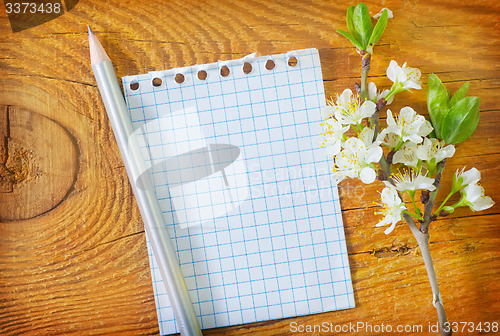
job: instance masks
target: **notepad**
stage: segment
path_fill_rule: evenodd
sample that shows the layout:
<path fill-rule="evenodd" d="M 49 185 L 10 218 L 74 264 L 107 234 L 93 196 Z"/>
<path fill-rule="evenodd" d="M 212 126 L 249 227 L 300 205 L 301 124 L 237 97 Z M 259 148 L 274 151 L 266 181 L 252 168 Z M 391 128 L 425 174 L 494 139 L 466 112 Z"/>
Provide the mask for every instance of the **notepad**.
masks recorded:
<path fill-rule="evenodd" d="M 319 145 L 321 138 L 321 109 L 325 104 L 325 100 L 320 59 L 317 49 L 305 49 L 277 55 L 258 57 L 253 54 L 241 59 L 123 77 L 123 86 L 131 118 L 149 168 L 143 174 L 151 174 L 155 190 L 178 257 L 187 288 L 202 329 L 318 313 L 354 307 L 354 299 L 337 188 L 330 177 L 329 159 Z M 178 332 L 173 312 L 148 240 L 149 257 L 158 318 L 161 335 Z"/>

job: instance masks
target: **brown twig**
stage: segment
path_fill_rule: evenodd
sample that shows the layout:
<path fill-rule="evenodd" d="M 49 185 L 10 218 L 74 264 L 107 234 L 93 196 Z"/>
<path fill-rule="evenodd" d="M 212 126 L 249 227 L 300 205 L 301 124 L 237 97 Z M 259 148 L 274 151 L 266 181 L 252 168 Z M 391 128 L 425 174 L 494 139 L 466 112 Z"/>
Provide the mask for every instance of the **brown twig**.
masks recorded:
<path fill-rule="evenodd" d="M 437 311 L 441 335 L 444 336 L 449 336 L 453 334 L 448 324 L 438 285 L 437 279 L 429 247 L 429 232 L 424 233 L 418 228 L 413 219 L 409 214 L 403 212 L 403 217 L 410 228 L 419 246 L 424 262 L 433 294 L 433 304 Z"/>
<path fill-rule="evenodd" d="M 435 190 L 430 193 L 429 198 L 424 207 L 424 221 L 420 227 L 420 231 L 425 234 L 428 233 L 429 226 L 432 221 L 436 219 L 432 215 L 432 211 L 434 204 L 440 185 L 442 173 L 445 167 L 446 163 L 446 159 L 445 159 L 437 164 L 436 172 L 434 184 Z"/>
<path fill-rule="evenodd" d="M 371 53 L 362 52 L 361 54 L 362 62 L 361 83 L 361 88 L 360 97 L 362 102 L 366 99 L 367 99 L 368 94 L 367 87 L 368 86 L 367 79 L 368 73 L 370 70 Z"/>
<path fill-rule="evenodd" d="M 374 138 L 373 140 L 374 142 L 379 132 L 379 122 L 380 112 L 383 107 L 387 104 L 387 101 L 383 98 L 382 98 L 377 101 L 375 113 L 370 117 L 370 125 L 373 126 L 374 124 Z"/>

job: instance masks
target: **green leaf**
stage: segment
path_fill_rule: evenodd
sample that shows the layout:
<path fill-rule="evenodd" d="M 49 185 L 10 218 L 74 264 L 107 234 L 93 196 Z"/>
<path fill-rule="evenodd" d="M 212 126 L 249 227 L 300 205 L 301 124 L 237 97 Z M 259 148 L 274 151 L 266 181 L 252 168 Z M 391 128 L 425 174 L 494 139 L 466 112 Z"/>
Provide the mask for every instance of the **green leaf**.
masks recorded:
<path fill-rule="evenodd" d="M 373 47 L 379 40 L 381 37 L 386 27 L 388 19 L 388 13 L 387 9 L 385 9 L 375 26 L 372 33 L 368 44 Z"/>
<path fill-rule="evenodd" d="M 462 100 L 466 95 L 468 91 L 470 84 L 469 82 L 465 82 L 462 87 L 458 90 L 456 92 L 453 96 L 449 102 L 449 106 L 450 108 L 455 105 L 458 101 Z"/>
<path fill-rule="evenodd" d="M 346 18 L 348 30 L 352 37 L 353 37 L 358 41 L 359 41 L 359 37 L 356 32 L 354 27 L 353 20 L 353 15 L 355 6 L 351 6 L 347 9 L 347 13 Z"/>
<path fill-rule="evenodd" d="M 338 29 L 335 31 L 337 32 L 345 37 L 351 41 L 354 45 L 354 46 L 360 50 L 363 50 L 363 48 L 357 40 L 348 33 L 342 30 Z"/>
<path fill-rule="evenodd" d="M 450 110 L 443 120 L 441 131 L 441 134 L 445 142 L 451 144 L 458 144 L 465 140 L 472 135 L 477 126 L 479 119 L 479 113 L 480 99 L 477 97 L 465 97 L 456 103 Z"/>
<path fill-rule="evenodd" d="M 436 132 L 436 136 L 439 138 L 443 138 L 440 132 L 442 123 L 443 120 L 448 113 L 449 110 L 448 105 L 449 97 L 449 93 L 439 78 L 434 74 L 430 74 L 428 78 L 427 101 L 428 109 L 432 124 Z"/>
<path fill-rule="evenodd" d="M 366 50 L 370 38 L 373 30 L 373 27 L 370 15 L 369 14 L 367 6 L 363 3 L 359 3 L 355 8 L 353 14 L 353 24 L 357 34 L 358 34 L 361 46 L 362 46 L 362 50 Z"/>

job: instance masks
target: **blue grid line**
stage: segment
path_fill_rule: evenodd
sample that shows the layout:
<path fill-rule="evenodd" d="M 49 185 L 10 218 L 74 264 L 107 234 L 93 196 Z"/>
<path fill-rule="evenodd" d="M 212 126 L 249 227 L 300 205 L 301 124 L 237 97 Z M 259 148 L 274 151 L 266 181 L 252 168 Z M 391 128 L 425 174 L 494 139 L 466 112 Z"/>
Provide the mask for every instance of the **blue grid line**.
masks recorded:
<path fill-rule="evenodd" d="M 233 263 L 235 263 L 236 265 L 235 254 L 233 249 L 233 245 L 231 245 L 233 258 Z M 238 287 L 238 292 L 239 306 L 241 309 L 242 304 L 241 303 L 240 292 Z M 233 84 L 236 93 L 236 82 L 235 77 L 235 76 L 231 76 L 233 80 Z M 239 105 L 238 95 L 237 93 L 235 94 L 236 104 L 238 107 Z M 240 308 L 241 321 L 244 322 L 244 319 L 243 312 Z M 243 120 L 239 119 L 240 127 L 243 128 L 242 125 L 242 121 Z M 254 306 L 255 306 L 255 302 L 253 296 L 252 297 L 252 301 Z M 248 262 L 248 256 L 246 253 L 246 249 L 245 247 L 245 252 L 247 260 L 247 264 Z M 248 270 L 249 280 L 250 278 L 250 272 L 248 267 L 247 272 Z M 242 222 L 241 218 L 241 214 L 239 214 L 240 218 L 240 222 Z M 236 280 L 237 278 L 237 273 L 235 276 Z M 250 101 L 251 103 L 251 98 L 249 95 Z M 248 82 L 248 78 L 247 76 L 247 80 Z"/>
<path fill-rule="evenodd" d="M 274 305 L 270 305 L 264 304 L 266 305 L 255 305 L 254 308 L 266 308 L 272 306 L 276 306 Z M 297 289 L 305 289 L 309 287 L 305 286 L 298 286 L 294 288 Z M 343 294 L 333 295 L 331 296 L 334 297 L 340 295 L 344 295 L 349 296 L 347 295 L 351 293 L 347 293 Z M 166 293 L 158 294 L 158 296 L 165 296 L 166 298 L 167 294 Z M 212 313 L 210 314 L 201 314 L 201 316 L 216 315 Z M 212 301 L 210 300 L 206 301 L 202 301 L 199 303 L 208 303 Z M 309 300 L 307 299 L 303 299 L 305 300 L 297 300 L 297 302 L 303 301 L 305 302 Z M 228 299 L 237 298 L 239 298 L 236 296 L 232 296 L 234 297 L 228 297 Z M 337 281 L 333 283 L 342 283 L 345 281 L 341 280 L 343 281 Z M 280 291 L 278 291 L 271 291 L 267 293 L 276 293 Z M 235 310 L 233 311 L 239 312 L 239 310 Z M 304 313 L 302 315 L 306 314 L 308 313 Z M 340 309 L 342 308 L 337 308 Z"/>
<path fill-rule="evenodd" d="M 162 319 L 162 311 L 159 306 L 158 308 L 157 306 L 158 318 L 160 322 Z M 155 291 L 156 293 L 158 289 L 157 288 L 155 283 Z M 141 104 L 143 104 L 142 97 L 141 95 L 140 99 L 141 97 Z M 142 112 L 145 118 L 144 109 Z M 149 142 L 145 141 L 146 144 L 149 144 L 147 143 Z M 150 153 L 150 149 L 148 148 L 149 149 L 149 153 Z M 135 183 L 136 183 L 136 181 L 132 182 Z M 147 125 L 146 126 L 147 128 Z"/>
<path fill-rule="evenodd" d="M 237 310 L 230 310 L 226 312 L 229 313 L 238 313 L 241 311 Z M 201 314 L 200 317 L 209 316 L 214 315 L 212 314 Z M 306 299 L 302 299 L 304 300 L 297 300 L 296 303 L 304 302 L 308 300 Z M 309 313 L 300 313 L 302 314 L 298 314 L 297 316 L 307 315 Z M 267 306 L 258 306 L 254 308 L 264 308 Z M 174 321 L 174 319 L 168 319 L 163 322 L 171 321 Z M 344 296 L 348 297 L 348 294 L 342 294 L 339 296 Z M 338 309 L 342 309 L 349 308 L 351 307 L 341 307 Z M 334 295 L 330 296 L 328 296 L 324 298 L 334 297 Z"/>
<path fill-rule="evenodd" d="M 216 316 L 215 311 L 216 313 L 215 304 L 213 298 L 213 294 L 212 289 L 211 289 L 210 290 L 210 301 L 212 309 L 212 314 L 209 315 L 213 316 L 214 321 L 216 321 Z M 206 85 L 207 89 L 208 96 L 210 97 L 210 89 L 207 81 L 205 80 L 204 84 Z M 210 110 L 211 110 L 211 106 L 212 104 L 211 99 L 208 99 L 208 102 Z M 205 259 L 208 263 L 209 259 L 205 249 Z M 210 276 L 209 279 L 209 284 L 211 284 L 211 281 Z M 212 123 L 214 122 L 213 117 L 212 115 Z M 211 288 L 212 288 L 215 286 L 213 285 L 211 285 Z M 218 244 L 217 241 L 216 239 L 216 244 Z M 219 260 L 219 264 L 220 266 L 220 262 Z"/>
<path fill-rule="evenodd" d="M 197 302 L 198 300 L 198 306 L 201 313 L 201 303 L 199 303 L 200 299 L 199 298 L 199 290 L 197 289 L 196 292 L 197 300 L 191 300 Z M 180 90 L 180 95 L 182 102 L 183 110 L 185 110 L 185 103 L 183 97 L 183 92 L 184 91 Z M 197 279 L 195 276 L 195 282 L 197 287 L 198 287 Z M 188 116 L 184 115 L 185 120 L 187 125 L 187 117 Z M 190 248 L 192 249 L 191 240 L 189 239 Z M 188 227 L 187 233 L 188 231 L 188 236 L 190 236 L 190 231 Z M 203 325 L 203 322 L 200 318 L 200 325 Z M 201 218 L 201 213 L 199 208 L 198 211 Z M 195 184 L 195 191 L 197 190 L 197 186 Z M 184 208 L 186 208 L 186 205 L 184 200 Z M 194 266 L 194 270 L 196 274 L 196 269 Z M 188 148 L 191 149 L 191 148 L 192 147 Z M 166 157 L 165 154 L 164 157 Z"/>
<path fill-rule="evenodd" d="M 262 67 L 257 67 L 259 75 L 259 77 L 261 85 L 260 90 L 261 88 L 263 98 L 265 97 L 262 80 Z M 279 305 L 281 310 L 281 314 L 283 314 L 283 305 L 281 299 L 281 297 L 278 297 L 279 301 Z M 274 261 L 273 259 L 273 263 L 276 274 L 278 273 L 278 270 L 275 259 Z M 268 310 L 268 316 L 272 315 L 271 314 L 270 310 L 266 300 L 267 312 Z M 264 111 L 266 115 L 269 115 L 266 105 L 264 105 Z M 275 250 L 274 244 L 272 240 L 271 241 L 271 245 L 273 250 Z M 269 215 L 266 211 L 267 221 L 269 224 Z M 267 204 L 267 200 L 265 197 L 264 199 L 266 206 L 266 208 L 268 208 Z M 264 290 L 268 293 L 266 286 L 264 281 Z M 267 119 L 266 122 L 267 128 L 269 131 L 269 125 Z M 278 281 L 278 291 L 280 291 L 280 285 Z M 278 197 L 278 204 L 280 204 L 280 201 Z M 272 154 L 272 148 L 271 150 L 271 156 Z M 251 100 L 251 96 L 250 94 L 250 98 Z M 273 167 L 274 169 L 274 164 Z M 280 214 L 281 216 L 281 211 Z"/>
<path fill-rule="evenodd" d="M 158 119 L 157 118 L 157 117 L 152 118 L 148 118 L 144 117 L 143 119 L 139 119 L 135 120 L 136 124 L 138 122 L 145 122 Z M 241 117 L 240 120 L 245 121 L 250 121 L 254 119 L 254 117 Z M 253 106 L 253 105 L 258 104 L 262 104 L 260 103 L 253 103 L 251 104 L 242 104 L 238 106 L 240 107 Z M 305 108 L 301 109 L 294 109 L 295 112 L 300 112 L 304 111 L 305 112 L 309 111 L 309 109 Z M 276 113 L 272 113 L 266 114 L 269 116 L 280 115 L 279 111 Z M 300 125 L 307 126 L 308 122 L 302 122 L 304 123 L 299 123 L 295 126 L 302 126 Z M 226 121 L 216 122 L 215 121 L 210 124 L 225 123 L 226 123 Z M 266 102 L 277 102 L 281 101 L 277 99 L 275 100 L 270 100 Z M 297 97 L 293 97 L 293 99 L 305 98 L 303 96 L 299 96 Z M 219 108 L 217 109 L 213 109 L 213 111 L 223 111 L 223 109 Z M 144 110 L 144 107 L 137 107 L 136 110 Z M 198 110 L 201 112 L 206 112 L 211 110 Z M 166 104 L 158 104 L 161 105 L 169 105 L 169 103 L 164 103 Z M 149 106 L 144 106 L 147 107 L 156 107 L 153 105 Z M 276 126 L 272 128 L 278 128 L 280 127 Z M 289 113 L 291 112 L 286 112 Z"/>
<path fill-rule="evenodd" d="M 244 245 L 245 249 L 247 265 L 249 264 L 249 259 L 247 251 L 246 245 Z M 252 294 L 252 306 L 256 308 L 254 296 Z M 248 278 L 251 279 L 250 267 L 247 268 Z M 247 87 L 250 88 L 250 86 L 249 77 L 246 77 Z M 249 103 L 251 107 L 252 105 L 252 97 L 249 93 Z M 255 310 L 253 312 L 254 319 L 257 320 L 257 316 Z M 252 212 L 254 213 L 255 211 L 253 203 L 251 204 Z M 242 124 L 243 120 L 243 118 L 240 118 L 240 124 Z M 241 215 L 240 213 L 240 218 L 242 218 Z M 268 315 L 269 313 L 269 308 L 268 310 Z M 242 227 L 243 229 L 243 224 Z"/>
<path fill-rule="evenodd" d="M 165 92 L 169 90 L 163 90 L 154 88 L 150 91 L 144 92 L 140 92 L 133 94 L 128 95 L 131 97 L 140 96 L 146 94 L 162 92 Z M 149 105 L 145 104 L 140 106 L 134 107 L 129 107 L 129 110 L 132 110 L 147 107 L 154 107 L 154 103 Z M 226 95 L 222 94 L 215 94 L 205 97 L 199 97 L 199 99 L 210 97 L 214 98 L 219 97 L 223 98 Z M 310 81 L 304 81 L 303 85 L 304 84 L 311 84 L 316 83 L 315 79 Z M 199 85 L 185 85 L 181 84 L 183 88 L 196 87 Z M 286 84 L 287 85 L 276 85 L 275 88 L 286 88 L 290 85 Z M 235 91 L 234 94 L 236 95 L 244 93 L 247 93 L 247 91 Z M 182 100 L 172 100 L 171 103 L 178 103 L 182 102 Z M 317 69 L 320 67 L 313 67 L 312 69 Z M 293 94 L 291 97 L 286 99 L 294 98 Z M 243 104 L 240 106 L 249 105 L 247 104 Z M 214 83 L 205 83 L 209 85 Z M 194 99 L 190 99 L 186 101 L 191 101 Z M 275 100 L 268 100 L 271 101 L 277 101 Z"/>
<path fill-rule="evenodd" d="M 275 196 L 275 197 L 280 196 L 286 196 L 293 195 L 296 193 L 294 192 L 289 192 L 287 193 L 280 193 Z M 269 197 L 263 196 L 261 197 L 255 197 L 251 198 L 254 200 L 258 200 L 260 199 L 265 200 Z M 165 200 L 174 198 L 178 198 L 173 196 L 171 197 L 161 197 L 157 199 L 159 200 Z M 308 205 L 321 204 L 321 200 L 317 202 L 310 202 L 306 204 Z M 280 209 L 288 209 L 293 208 L 293 206 L 284 206 Z M 199 209 L 196 207 L 186 207 L 184 208 L 188 210 L 193 209 Z M 322 217 L 320 216 L 309 216 L 309 218 L 318 217 Z M 201 194 L 205 194 L 209 195 L 210 193 L 206 192 L 208 193 L 199 193 Z M 235 215 L 229 215 L 229 214 L 226 216 L 237 216 L 237 214 Z M 283 220 L 280 222 L 287 222 L 287 220 Z M 255 211 L 256 214 L 260 211 Z M 184 223 L 179 221 L 178 223 Z M 324 188 L 325 190 L 329 188 Z M 266 211 L 261 211 L 264 212 Z"/>
<path fill-rule="evenodd" d="M 287 258 L 289 269 L 290 267 L 290 260 L 289 262 L 290 256 L 289 251 L 287 248 L 287 244 L 285 239 L 285 247 L 287 250 Z M 291 92 L 290 90 L 290 86 L 288 78 L 288 72 L 286 72 L 287 76 L 288 83 L 284 85 L 283 86 Z M 279 114 L 280 123 L 283 124 L 283 120 L 282 115 L 281 113 L 277 113 Z M 288 159 L 285 155 L 286 166 L 290 168 L 290 164 L 288 163 Z M 285 136 L 283 128 L 281 128 L 282 138 L 285 139 Z M 276 95 L 278 98 L 278 88 L 279 87 L 275 86 Z M 292 296 L 294 303 L 296 300 L 294 294 L 292 290 Z M 310 312 L 309 303 L 307 300 L 306 302 L 308 306 L 308 312 Z M 295 305 L 294 308 L 294 315 L 298 314 L 297 313 Z M 290 274 L 289 273 L 290 282 L 292 282 L 292 278 Z M 292 208 L 294 208 L 294 203 L 292 198 Z M 280 203 L 280 208 L 284 209 L 283 208 Z M 300 259 L 303 260 L 302 255 L 301 255 Z M 278 197 L 278 200 L 280 200 L 280 197 Z M 282 223 L 283 221 L 283 215 L 282 217 Z M 292 107 L 292 111 L 293 111 L 293 105 Z M 293 113 L 292 112 L 292 117 L 293 117 Z M 279 111 L 279 107 L 278 105 L 278 109 Z M 275 167 L 275 171 L 276 173 L 276 169 Z"/>
<path fill-rule="evenodd" d="M 205 302 L 210 302 L 212 307 L 212 311 L 216 312 L 215 311 L 215 309 L 214 305 L 213 300 L 208 300 Z M 193 90 L 196 104 L 197 111 L 198 109 L 198 105 L 196 97 L 196 90 Z M 201 318 L 200 325 L 203 329 L 204 326 L 204 323 L 203 318 Z M 211 287 L 211 280 L 209 276 L 208 281 L 208 287 Z M 203 303 L 205 303 L 200 300 L 199 304 L 200 310 L 201 313 L 201 304 Z M 205 259 L 208 263 L 208 257 L 206 254 L 206 250 L 205 252 Z M 191 70 L 191 74 L 194 78 L 193 70 L 192 68 Z M 205 242 L 205 238 L 206 237 L 202 236 L 203 241 Z M 194 259 L 193 262 L 193 269 L 195 268 L 194 265 Z M 198 291 L 203 288 L 198 287 Z"/>
<path fill-rule="evenodd" d="M 156 96 L 154 93 L 153 96 L 155 100 L 155 106 L 156 114 L 158 117 L 158 107 L 156 101 Z M 161 322 L 162 318 L 162 310 L 160 309 L 158 309 L 158 318 Z M 153 281 L 153 282 L 155 286 L 155 293 L 157 290 L 157 285 L 156 281 Z M 149 153 L 151 156 L 150 148 L 148 145 Z M 149 142 L 145 139 L 146 140 L 145 143 L 149 145 Z M 163 138 L 162 134 L 160 134 L 160 138 Z M 143 114 L 145 117 L 144 108 L 143 110 Z M 142 101 L 142 95 L 141 97 L 141 103 Z M 147 125 L 146 126 L 147 128 Z"/>
<path fill-rule="evenodd" d="M 147 118 L 143 120 L 138 120 L 135 122 L 146 121 L 144 122 L 155 120 L 158 118 L 156 117 L 152 118 Z M 309 122 L 304 122 L 302 123 L 298 123 L 294 125 L 296 126 L 303 126 L 305 127 L 309 125 Z M 255 119 L 253 117 L 249 117 L 247 118 L 241 118 L 241 121 L 247 121 L 249 122 Z M 269 130 L 279 130 L 283 128 L 279 126 L 273 126 L 275 127 L 270 127 Z M 268 114 L 268 116 L 282 116 L 279 112 L 274 114 Z M 220 122 L 213 122 L 213 125 L 220 124 L 226 124 L 226 122 L 222 121 Z M 149 134 L 161 133 L 161 131 L 154 131 L 146 133 Z M 302 138 L 312 138 L 316 136 L 310 135 L 301 137 Z M 184 141 L 179 141 L 179 143 L 185 142 L 189 142 L 189 140 L 182 140 Z M 215 138 L 215 136 L 209 137 L 211 136 L 207 136 L 207 138 Z M 303 109 L 304 112 L 307 109 Z M 227 133 L 230 134 L 235 134 L 233 133 Z M 270 141 L 266 143 L 271 143 Z"/>
<path fill-rule="evenodd" d="M 330 262 L 330 258 L 328 258 L 328 264 L 330 269 L 335 268 L 331 266 Z M 333 295 L 333 299 L 335 304 L 335 308 L 337 308 L 336 300 L 335 295 Z M 314 74 L 315 81 L 318 81 L 315 71 Z M 314 239 L 312 231 L 311 232 L 311 238 L 314 243 Z M 317 96 L 318 100 L 318 106 L 320 103 L 319 99 L 320 99 L 319 95 Z M 323 214 L 323 209 L 324 208 L 320 207 L 321 214 Z M 326 237 L 326 230 L 324 226 L 323 229 L 325 235 Z M 324 310 L 323 301 L 321 301 L 322 306 L 322 310 Z M 325 96 L 321 97 L 324 102 L 325 100 Z M 326 246 L 328 252 L 328 243 Z M 333 253 L 329 253 L 329 255 L 333 255 Z M 319 277 L 317 277 L 318 281 L 319 284 Z M 313 57 L 313 61 L 314 63 L 314 59 Z M 316 179 L 318 178 L 316 175 Z M 322 82 L 322 77 L 321 80 Z"/>
<path fill-rule="evenodd" d="M 265 305 L 254 305 L 255 308 L 265 308 L 271 306 L 267 304 L 263 304 Z M 310 287 L 305 285 L 303 286 L 295 286 L 294 289 L 306 289 Z M 279 290 L 272 290 L 267 292 L 267 294 L 274 293 L 278 293 L 281 291 Z M 200 304 L 205 303 L 210 303 L 214 301 L 212 300 L 207 300 L 205 301 L 199 301 Z M 338 281 L 332 281 L 332 284 L 339 283 L 344 283 L 345 280 L 342 280 Z M 236 295 L 238 296 L 230 296 L 225 299 L 227 299 L 240 298 L 240 296 Z M 163 296 L 168 297 L 167 293 L 163 293 L 159 294 L 155 294 L 158 296 Z M 205 287 L 203 288 L 199 288 L 202 289 L 210 289 L 215 287 Z M 160 281 L 155 281 L 155 283 L 161 283 L 161 279 Z M 244 283 L 252 283 L 249 281 L 245 281 L 247 282 L 241 282 Z M 344 294 L 337 294 L 339 295 L 343 295 L 348 294 L 346 293 Z M 214 286 L 217 287 L 223 287 L 221 286 Z M 306 301 L 308 300 L 304 300 L 302 301 Z M 269 278 L 272 279 L 274 278 Z"/>
<path fill-rule="evenodd" d="M 218 77 L 219 81 L 219 85 L 221 89 L 221 92 L 223 92 L 222 79 L 224 77 L 220 76 Z M 215 238 L 217 247 L 219 251 L 219 256 L 220 254 L 220 246 L 219 246 L 217 234 L 216 233 Z M 223 98 L 222 100 L 222 104 L 224 111 L 225 109 L 225 102 Z M 224 292 L 224 296 L 227 297 L 226 291 L 226 287 L 224 286 L 223 285 Z M 229 310 L 227 302 L 227 299 L 225 303 L 226 307 L 226 311 L 228 311 Z M 222 263 L 221 259 L 219 259 L 219 263 L 222 270 Z M 231 74 L 232 70 L 230 68 L 230 72 L 229 76 L 231 76 Z M 209 95 L 211 99 L 213 97 Z M 212 116 L 212 122 L 213 120 L 213 114 Z M 227 128 L 227 123 L 226 125 L 226 130 Z M 207 89 L 208 90 L 209 90 L 208 86 Z M 211 100 L 210 98 L 209 101 Z M 229 321 L 229 316 L 228 319 Z"/>
<path fill-rule="evenodd" d="M 271 224 L 280 222 L 283 223 L 293 222 L 293 220 L 283 220 L 279 221 L 275 221 L 269 223 Z M 197 234 L 192 234 L 190 235 L 175 235 L 176 238 L 181 238 L 190 236 L 194 236 Z M 189 222 L 177 220 L 176 224 L 188 224 Z M 227 214 L 226 217 L 238 217 L 238 214 Z M 257 200 L 261 199 L 265 201 L 266 201 L 266 197 L 261 197 L 252 199 Z M 317 215 L 319 216 L 309 216 L 309 219 L 317 218 L 323 216 Z M 306 205 L 321 204 L 323 203 L 321 202 L 316 202 L 314 203 L 310 203 Z M 254 214 L 261 213 L 267 213 L 264 211 L 255 211 Z M 282 210 L 292 209 L 292 207 L 283 207 Z M 166 211 L 163 213 L 172 213 L 175 211 L 168 210 L 170 211 Z M 187 208 L 184 210 L 197 209 L 195 208 Z M 220 230 L 220 232 L 228 231 L 230 230 Z M 166 198 L 163 198 L 159 200 L 163 200 Z M 285 196 L 287 195 L 283 195 L 281 196 Z M 253 240 L 248 240 L 251 241 Z"/>
<path fill-rule="evenodd" d="M 285 74 L 287 75 L 288 89 L 290 93 L 291 97 L 292 95 L 290 84 L 290 80 L 289 73 Z M 296 136 L 297 148 L 300 148 L 299 138 L 297 137 Z M 297 223 L 296 221 L 295 223 L 297 230 L 297 240 L 299 240 L 299 237 Z M 308 300 L 307 302 L 309 313 L 311 313 L 311 308 Z M 302 80 L 302 92 L 304 95 L 304 84 Z M 307 210 L 307 215 L 310 219 L 310 216 L 308 208 L 306 208 Z M 297 122 L 295 122 L 295 115 L 294 118 L 294 124 L 296 128 L 297 126 Z M 301 259 L 304 260 L 306 259 L 302 256 L 302 252 L 301 254 Z M 301 73 L 302 69 L 298 69 L 299 73 Z M 289 176 L 289 182 L 291 185 L 291 179 Z M 306 107 L 306 103 L 304 98 L 304 104 Z M 299 66 L 297 63 L 296 67 Z M 303 271 L 303 276 L 305 275 Z M 322 306 L 322 310 L 323 312 L 323 308 Z M 292 203 L 293 205 L 293 200 Z"/>
<path fill-rule="evenodd" d="M 194 277 L 202 275 L 209 275 L 210 273 L 208 272 L 206 273 L 201 273 L 194 275 L 190 276 L 186 276 L 186 278 L 190 277 Z M 312 257 L 308 258 L 302 258 L 299 260 L 306 261 L 315 260 L 315 257 Z M 330 266 L 329 269 L 345 269 L 344 265 L 338 267 L 334 267 Z M 332 253 L 328 255 L 331 256 L 343 256 L 342 252 L 338 254 Z M 246 268 L 250 269 L 255 268 L 255 269 L 261 267 L 259 266 L 247 266 Z M 215 258 L 213 259 L 206 259 L 206 261 L 217 261 L 220 259 Z M 300 247 L 316 246 L 313 244 L 309 244 L 311 245 L 303 245 Z M 304 272 L 300 274 L 307 274 L 309 273 L 314 274 L 317 272 Z M 276 249 L 276 251 L 274 252 L 285 250 L 285 251 L 288 249 L 284 248 L 282 249 Z M 278 278 L 287 277 L 285 276 L 277 276 L 273 277 L 269 277 L 272 278 Z M 181 263 L 181 265 L 185 265 L 190 263 L 189 262 L 187 263 Z M 243 268 L 240 269 L 234 269 L 238 271 L 245 269 Z M 205 287 L 198 287 L 198 289 L 202 289 Z M 337 242 L 341 243 L 341 240 L 337 240 Z M 220 258 L 223 259 L 228 259 L 226 258 Z M 317 230 L 320 231 L 324 231 L 322 230 Z"/>
<path fill-rule="evenodd" d="M 312 72 L 314 73 L 314 81 L 317 82 L 318 80 L 316 77 L 316 73 L 314 70 L 317 70 L 315 69 L 314 68 Z M 318 101 L 318 106 L 320 105 L 319 96 L 318 94 L 316 97 Z M 322 300 L 321 303 L 321 310 L 324 311 L 323 302 Z M 310 232 L 312 242 L 314 239 L 312 232 Z M 318 283 L 319 283 L 319 276 L 317 272 L 316 274 Z M 319 184 L 318 177 L 316 174 L 316 179 L 318 184 Z M 303 83 L 303 85 L 305 91 L 304 83 L 303 79 L 301 82 Z M 302 70 L 300 73 L 302 80 Z M 325 101 L 325 99 L 326 98 L 322 97 L 322 100 Z M 317 260 L 315 260 L 316 266 L 317 268 Z M 314 65 L 314 56 L 312 59 Z M 309 121 L 309 116 L 307 116 L 307 117 Z M 305 101 L 304 103 L 306 103 Z M 322 82 L 322 79 L 321 80 Z M 321 207 L 320 208 L 321 210 Z"/>
<path fill-rule="evenodd" d="M 199 233 L 197 234 L 191 234 L 190 236 L 186 235 L 182 236 L 176 236 L 176 238 L 179 238 L 194 237 L 198 235 L 203 237 L 204 233 Z M 316 216 L 310 216 L 309 219 L 320 218 L 322 218 L 321 214 Z M 318 229 L 316 230 L 311 230 L 312 233 L 322 231 L 322 229 Z M 335 212 L 330 215 L 334 218 L 334 215 L 338 215 L 341 213 Z M 244 241 L 251 242 L 257 240 L 255 239 L 247 239 Z M 218 231 L 221 232 L 229 232 L 232 230 L 222 230 L 222 229 Z M 179 249 L 176 251 L 188 251 L 188 249 Z M 330 240 L 333 242 L 339 242 L 343 240 L 341 240 Z M 288 221 L 283 221 L 283 223 L 291 222 L 292 220 Z M 279 222 L 272 222 L 269 224 L 274 224 Z M 337 228 L 337 226 L 333 226 L 332 228 Z M 279 237 L 282 235 L 279 235 L 275 237 Z M 258 227 L 258 225 L 255 226 Z"/>

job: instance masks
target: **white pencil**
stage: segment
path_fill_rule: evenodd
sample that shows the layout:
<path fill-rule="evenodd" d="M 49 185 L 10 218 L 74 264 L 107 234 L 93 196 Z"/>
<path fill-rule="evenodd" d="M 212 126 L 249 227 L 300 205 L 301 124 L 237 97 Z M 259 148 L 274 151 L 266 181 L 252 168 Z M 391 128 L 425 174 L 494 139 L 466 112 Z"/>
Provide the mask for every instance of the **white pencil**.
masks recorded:
<path fill-rule="evenodd" d="M 111 61 L 95 35 L 89 27 L 89 40 L 91 61 L 93 72 L 124 162 L 140 211 L 157 263 L 173 309 L 178 327 L 182 335 L 202 335 L 201 330 L 184 282 L 176 254 L 171 243 L 170 237 L 149 176 L 144 168 L 145 164 L 139 145 L 133 133 L 133 128 L 121 90 L 114 70 Z"/>

